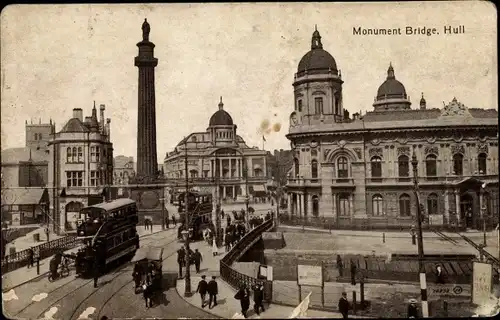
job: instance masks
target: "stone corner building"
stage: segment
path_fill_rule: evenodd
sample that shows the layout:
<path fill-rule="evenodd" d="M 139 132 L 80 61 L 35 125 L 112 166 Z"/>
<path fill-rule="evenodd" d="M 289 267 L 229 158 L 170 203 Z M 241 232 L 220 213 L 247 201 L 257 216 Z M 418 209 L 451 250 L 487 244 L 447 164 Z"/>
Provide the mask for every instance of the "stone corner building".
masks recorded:
<path fill-rule="evenodd" d="M 413 190 L 413 172 L 411 162 L 413 153 L 417 156 L 420 191 L 420 202 L 424 207 L 424 214 L 429 225 L 476 227 L 481 226 L 483 213 L 489 226 L 498 224 L 498 112 L 494 109 L 468 108 L 455 98 L 443 108 L 427 108 L 423 93 L 418 108 L 411 108 L 411 103 L 403 84 L 396 79 L 393 66 L 389 65 L 386 79 L 379 87 L 373 105 L 374 110 L 362 116 L 356 112 L 351 118 L 342 103 L 342 77 L 335 60 L 323 47 L 318 30 L 313 32 L 311 49 L 300 61 L 294 81 L 295 110 L 290 114 L 290 127 L 287 137 L 291 142 L 294 158 L 294 163 L 287 186 L 289 215 L 300 217 L 325 217 L 338 227 L 379 226 L 408 226 L 414 223 L 417 203 Z"/>
<path fill-rule="evenodd" d="M 103 190 L 112 183 L 113 175 L 113 146 L 110 140 L 110 118 L 104 119 L 105 104 L 100 104 L 100 115 L 98 119 L 95 101 L 91 116 L 83 117 L 83 111 L 79 108 L 73 109 L 73 116 L 60 131 L 52 134 L 48 146 L 50 151 L 48 177 L 48 183 L 50 194 L 51 227 L 58 233 L 76 230 L 76 223 L 79 218 L 79 212 L 83 207 L 103 202 Z"/>
<path fill-rule="evenodd" d="M 237 134 L 237 127 L 229 113 L 225 109 L 221 98 L 218 109 L 210 118 L 208 127 L 205 132 L 194 132 L 178 143 L 173 152 L 167 153 L 164 162 L 165 177 L 171 181 L 176 181 L 179 189 L 183 188 L 186 175 L 188 174 L 190 185 L 194 188 L 204 192 L 211 192 L 215 199 L 219 198 L 223 202 L 228 201 L 243 200 L 247 197 L 266 197 L 267 167 L 266 162 L 267 152 L 254 147 L 248 147 L 242 137 Z M 188 158 L 188 172 L 185 172 L 184 158 Z M 248 177 L 243 172 L 247 167 Z"/>

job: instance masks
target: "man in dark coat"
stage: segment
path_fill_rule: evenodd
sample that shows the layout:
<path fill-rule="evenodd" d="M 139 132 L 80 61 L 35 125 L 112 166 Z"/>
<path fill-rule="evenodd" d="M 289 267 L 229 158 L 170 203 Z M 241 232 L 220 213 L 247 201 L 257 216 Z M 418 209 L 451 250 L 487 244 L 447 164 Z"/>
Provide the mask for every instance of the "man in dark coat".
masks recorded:
<path fill-rule="evenodd" d="M 261 284 L 257 284 L 254 289 L 254 310 L 257 315 L 261 314 L 260 313 L 260 310 L 261 308 L 263 313 L 265 310 L 263 304 L 264 295 L 263 290 L 263 285 Z"/>
<path fill-rule="evenodd" d="M 95 259 L 93 265 L 93 272 L 94 288 L 97 288 L 98 286 L 98 279 L 100 274 L 100 270 L 99 266 L 98 259 Z"/>
<path fill-rule="evenodd" d="M 176 215 L 172 214 L 172 223 L 175 228 L 176 225 L 176 221 L 175 216 Z"/>
<path fill-rule="evenodd" d="M 169 229 L 169 221 L 170 221 L 168 217 L 168 212 L 165 219 L 165 224 L 167 229 Z"/>
<path fill-rule="evenodd" d="M 177 250 L 177 261 L 179 269 L 179 277 L 182 278 L 182 269 L 184 265 L 185 261 L 185 252 L 184 248 L 179 248 L 181 249 Z"/>
<path fill-rule="evenodd" d="M 34 265 L 34 252 L 32 248 L 29 248 L 28 251 L 28 268 L 33 267 Z"/>
<path fill-rule="evenodd" d="M 218 293 L 218 285 L 215 279 L 217 278 L 214 276 L 212 276 L 212 280 L 208 283 L 209 303 L 209 308 L 215 307 L 217 304 L 217 299 L 216 297 Z"/>
<path fill-rule="evenodd" d="M 200 294 L 201 302 L 201 307 L 204 308 L 205 304 L 206 292 L 207 294 L 208 289 L 208 285 L 205 279 L 206 279 L 206 275 L 202 275 L 201 279 L 198 284 L 198 286 L 196 292 Z"/>
<path fill-rule="evenodd" d="M 436 268 L 436 283 L 439 284 L 443 284 L 445 283 L 444 274 L 440 265 L 437 265 Z"/>
<path fill-rule="evenodd" d="M 225 242 L 226 252 L 229 252 L 230 248 L 231 248 L 232 236 L 230 232 L 226 232 L 225 238 Z"/>
<path fill-rule="evenodd" d="M 242 315 L 246 318 L 248 316 L 246 315 L 250 305 L 250 293 L 248 288 L 243 284 L 240 288 L 239 290 L 234 297 L 236 299 L 240 300 L 241 310 Z"/>
<path fill-rule="evenodd" d="M 198 249 L 195 249 L 195 251 L 193 255 L 193 258 L 196 270 L 196 273 L 199 273 L 200 271 L 200 265 L 202 261 L 202 256 Z"/>
<path fill-rule="evenodd" d="M 355 264 L 354 261 L 351 260 L 350 270 L 351 272 L 351 283 L 352 285 L 356 285 L 356 269 L 357 269 Z"/>
<path fill-rule="evenodd" d="M 344 319 L 347 319 L 348 317 L 349 303 L 347 299 L 347 295 L 346 292 L 343 292 L 342 295 L 343 296 L 339 299 L 338 306 L 339 311 L 342 315 Z"/>
<path fill-rule="evenodd" d="M 409 302 L 407 313 L 408 318 L 418 318 L 418 313 L 417 300 L 415 299 L 410 299 Z"/>

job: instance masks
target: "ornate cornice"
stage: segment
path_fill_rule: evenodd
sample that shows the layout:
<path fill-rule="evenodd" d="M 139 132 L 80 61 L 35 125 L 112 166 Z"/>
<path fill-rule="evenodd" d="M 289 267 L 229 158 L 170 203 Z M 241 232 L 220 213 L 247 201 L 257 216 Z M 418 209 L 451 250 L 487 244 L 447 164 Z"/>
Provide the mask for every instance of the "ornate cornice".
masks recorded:
<path fill-rule="evenodd" d="M 370 158 L 376 156 L 382 158 L 383 156 L 383 149 L 381 148 L 371 148 L 369 151 Z"/>
<path fill-rule="evenodd" d="M 459 153 L 463 155 L 465 154 L 465 147 L 462 145 L 452 145 L 451 148 L 452 154 L 457 154 Z"/>
<path fill-rule="evenodd" d="M 402 155 L 405 155 L 410 156 L 410 147 L 398 147 L 397 150 L 397 155 L 398 157 Z"/>
<path fill-rule="evenodd" d="M 439 155 L 439 148 L 436 146 L 426 146 L 424 150 L 425 154 L 425 155 L 432 154 Z"/>

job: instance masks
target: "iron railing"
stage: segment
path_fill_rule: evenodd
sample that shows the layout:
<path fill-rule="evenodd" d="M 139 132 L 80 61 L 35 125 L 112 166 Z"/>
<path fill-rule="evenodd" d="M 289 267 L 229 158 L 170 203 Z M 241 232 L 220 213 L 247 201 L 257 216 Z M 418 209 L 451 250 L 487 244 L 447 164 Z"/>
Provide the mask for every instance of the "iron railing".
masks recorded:
<path fill-rule="evenodd" d="M 225 281 L 237 290 L 244 284 L 247 288 L 251 288 L 257 284 L 264 284 L 264 301 L 272 301 L 272 281 L 259 279 L 248 276 L 237 271 L 230 266 L 235 262 L 259 240 L 263 232 L 271 230 L 274 226 L 274 220 L 267 220 L 249 232 L 238 242 L 234 246 L 220 261 L 220 273 L 223 280 Z"/>
<path fill-rule="evenodd" d="M 7 255 L 2 259 L 1 264 L 1 268 L 2 274 L 12 271 L 25 266 L 28 264 L 28 254 L 30 249 L 32 249 L 34 253 L 34 258 L 37 259 L 37 258 L 41 260 L 51 256 L 58 252 L 68 250 L 74 248 L 80 244 L 80 240 L 73 236 L 65 237 L 50 241 L 37 246 L 32 247 L 28 249 L 17 252 L 15 254 Z"/>

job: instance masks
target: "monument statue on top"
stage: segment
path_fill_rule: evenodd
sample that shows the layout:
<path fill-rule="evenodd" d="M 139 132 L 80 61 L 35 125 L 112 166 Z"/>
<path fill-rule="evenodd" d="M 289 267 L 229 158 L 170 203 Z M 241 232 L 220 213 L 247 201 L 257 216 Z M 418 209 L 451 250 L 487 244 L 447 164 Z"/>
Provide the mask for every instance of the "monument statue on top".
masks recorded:
<path fill-rule="evenodd" d="M 145 19 L 142 25 L 143 37 L 143 41 L 149 41 L 150 26 L 146 19 Z"/>

